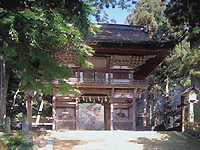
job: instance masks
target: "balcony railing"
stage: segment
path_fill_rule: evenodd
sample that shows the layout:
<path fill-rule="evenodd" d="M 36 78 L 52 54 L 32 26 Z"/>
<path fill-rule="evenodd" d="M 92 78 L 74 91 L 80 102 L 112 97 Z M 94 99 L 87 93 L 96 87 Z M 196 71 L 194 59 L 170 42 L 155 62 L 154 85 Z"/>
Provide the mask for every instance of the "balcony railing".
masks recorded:
<path fill-rule="evenodd" d="M 143 87 L 144 85 L 144 87 L 148 86 L 148 81 L 146 80 L 139 80 L 123 79 L 100 79 L 96 80 L 92 79 L 88 79 L 80 78 L 80 80 L 77 78 L 70 78 L 67 82 L 72 85 L 121 85 L 138 86 Z"/>

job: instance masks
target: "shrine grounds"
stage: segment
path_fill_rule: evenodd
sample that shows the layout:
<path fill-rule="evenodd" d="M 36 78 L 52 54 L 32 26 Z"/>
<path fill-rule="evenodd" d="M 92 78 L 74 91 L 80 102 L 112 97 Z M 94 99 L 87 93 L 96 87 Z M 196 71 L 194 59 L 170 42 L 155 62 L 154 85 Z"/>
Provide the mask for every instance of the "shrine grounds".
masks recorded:
<path fill-rule="evenodd" d="M 200 139 L 195 139 L 190 136 L 185 134 L 172 131 L 173 132 L 166 132 L 144 131 L 119 131 L 121 130 L 113 131 L 67 131 L 61 130 L 63 131 L 50 131 L 47 135 L 40 139 L 35 139 L 35 149 L 44 150 L 200 150 Z"/>

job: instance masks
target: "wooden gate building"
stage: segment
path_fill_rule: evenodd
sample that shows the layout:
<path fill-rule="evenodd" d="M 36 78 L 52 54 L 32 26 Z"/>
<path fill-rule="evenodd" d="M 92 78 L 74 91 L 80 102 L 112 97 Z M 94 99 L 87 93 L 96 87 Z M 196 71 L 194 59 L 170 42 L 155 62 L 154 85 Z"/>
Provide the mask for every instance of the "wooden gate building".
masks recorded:
<path fill-rule="evenodd" d="M 138 114 L 136 106 L 136 99 L 138 98 L 146 104 L 147 97 L 145 96 L 141 99 L 140 96 L 148 87 L 148 82 L 147 77 L 165 58 L 174 46 L 170 42 L 160 43 L 151 40 L 146 32 L 144 27 L 140 26 L 135 26 L 112 24 L 100 24 L 96 25 L 100 28 L 101 33 L 86 39 L 87 44 L 92 47 L 95 52 L 94 56 L 88 59 L 95 66 L 91 69 L 83 68 L 74 57 L 65 58 L 72 63 L 68 63 L 68 67 L 72 67 L 75 73 L 75 77 L 71 78 L 67 81 L 69 83 L 81 91 L 83 95 L 63 94 L 64 95 L 54 94 L 53 101 L 53 129 L 66 129 L 75 130 L 79 128 L 79 103 L 101 103 L 104 107 L 104 130 L 113 130 L 117 129 L 124 130 L 137 130 L 136 121 Z M 147 109 L 143 109 L 143 113 L 146 113 Z"/>

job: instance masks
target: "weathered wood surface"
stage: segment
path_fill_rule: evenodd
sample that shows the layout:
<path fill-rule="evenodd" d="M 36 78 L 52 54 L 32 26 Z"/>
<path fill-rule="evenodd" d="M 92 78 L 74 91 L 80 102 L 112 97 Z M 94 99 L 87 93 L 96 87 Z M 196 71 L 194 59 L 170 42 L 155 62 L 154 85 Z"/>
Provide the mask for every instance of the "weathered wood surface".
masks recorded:
<path fill-rule="evenodd" d="M 27 117 L 29 124 L 29 130 L 32 130 L 32 101 L 29 97 L 26 103 L 27 111 Z"/>

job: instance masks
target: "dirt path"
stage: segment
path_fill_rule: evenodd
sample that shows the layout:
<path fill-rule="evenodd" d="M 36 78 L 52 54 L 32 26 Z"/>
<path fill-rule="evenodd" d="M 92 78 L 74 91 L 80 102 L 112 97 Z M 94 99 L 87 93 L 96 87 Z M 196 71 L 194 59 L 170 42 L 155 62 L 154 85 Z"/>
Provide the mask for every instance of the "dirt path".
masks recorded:
<path fill-rule="evenodd" d="M 68 131 L 64 132 L 56 132 L 52 133 L 54 138 L 54 142 L 53 147 L 54 150 L 200 150 L 200 141 L 198 140 L 184 140 L 173 133 L 171 132 L 165 132 L 139 131 L 84 131 Z"/>

